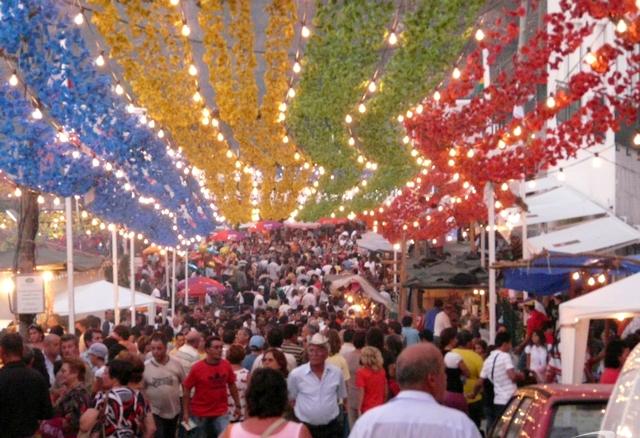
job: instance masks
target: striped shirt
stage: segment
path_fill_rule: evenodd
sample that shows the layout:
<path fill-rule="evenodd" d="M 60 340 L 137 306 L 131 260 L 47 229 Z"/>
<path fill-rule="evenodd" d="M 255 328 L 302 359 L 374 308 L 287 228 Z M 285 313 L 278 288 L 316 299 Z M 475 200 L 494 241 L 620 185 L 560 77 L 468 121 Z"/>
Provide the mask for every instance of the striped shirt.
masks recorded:
<path fill-rule="evenodd" d="M 285 340 L 281 346 L 281 350 L 286 353 L 290 354 L 294 356 L 298 364 L 302 364 L 302 356 L 304 351 L 303 347 Z"/>
<path fill-rule="evenodd" d="M 483 367 L 480 373 L 480 377 L 484 379 L 488 379 L 493 383 L 494 389 L 494 404 L 503 405 L 507 404 L 512 395 L 516 392 L 517 388 L 516 384 L 510 379 L 507 373 L 509 369 L 514 369 L 514 367 L 510 354 L 495 349 L 484 362 Z M 493 369 L 493 378 L 492 376 Z"/>

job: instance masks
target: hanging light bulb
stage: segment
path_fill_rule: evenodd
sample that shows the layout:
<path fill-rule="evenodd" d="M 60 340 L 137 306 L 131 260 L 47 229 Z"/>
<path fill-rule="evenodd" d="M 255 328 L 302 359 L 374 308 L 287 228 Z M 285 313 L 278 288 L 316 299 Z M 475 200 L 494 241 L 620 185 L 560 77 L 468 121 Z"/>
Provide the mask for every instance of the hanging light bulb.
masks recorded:
<path fill-rule="evenodd" d="M 20 188 L 18 187 L 17 187 L 14 192 L 14 196 L 19 197 L 22 195 L 22 192 Z"/>
<path fill-rule="evenodd" d="M 353 120 L 351 115 L 347 114 L 345 117 L 345 122 L 348 124 L 352 123 Z"/>
<path fill-rule="evenodd" d="M 101 52 L 95 60 L 95 64 L 99 67 L 101 67 L 105 65 L 105 60 L 103 54 Z"/>
<path fill-rule="evenodd" d="M 282 140 L 284 144 L 287 144 L 289 141 L 289 139 L 287 135 L 285 135 Z"/>
<path fill-rule="evenodd" d="M 587 64 L 592 65 L 597 61 L 597 57 L 596 56 L 593 52 L 589 50 L 587 54 L 584 59 Z"/>
<path fill-rule="evenodd" d="M 600 168 L 602 165 L 602 160 L 599 155 L 599 153 L 595 153 L 592 160 L 592 167 L 595 168 Z"/>
<path fill-rule="evenodd" d="M 300 63 L 296 61 L 294 63 L 292 68 L 294 73 L 300 73 L 301 69 L 301 67 Z"/>
<path fill-rule="evenodd" d="M 409 136 L 404 136 L 402 140 L 403 144 L 409 144 L 410 140 Z"/>
<path fill-rule="evenodd" d="M 436 91 L 433 96 L 433 97 L 435 101 L 439 101 L 441 99 L 441 95 L 439 91 Z"/>
<path fill-rule="evenodd" d="M 301 156 L 299 152 L 295 152 L 294 155 L 294 159 L 295 161 L 299 161 L 301 158 Z"/>
<path fill-rule="evenodd" d="M 217 140 L 221 142 L 224 141 L 224 136 L 223 134 L 219 132 L 217 135 Z"/>
<path fill-rule="evenodd" d="M 566 176 L 564 171 L 561 167 L 557 175 L 557 179 L 560 181 L 564 181 L 566 180 Z"/>
<path fill-rule="evenodd" d="M 115 87 L 115 91 L 117 95 L 122 95 L 124 92 L 124 90 L 120 83 L 117 83 Z"/>
<path fill-rule="evenodd" d="M 97 158 L 93 158 L 92 161 L 92 166 L 94 167 L 98 167 L 100 164 L 99 160 Z"/>
<path fill-rule="evenodd" d="M 377 89 L 376 83 L 373 81 L 371 81 L 368 86 L 368 90 L 370 93 L 374 93 Z"/>
<path fill-rule="evenodd" d="M 196 76 L 198 72 L 197 68 L 194 64 L 190 64 L 188 68 L 188 74 L 191 76 Z"/>
<path fill-rule="evenodd" d="M 287 104 L 285 102 L 281 102 L 283 103 L 280 103 L 278 108 L 280 112 L 285 112 L 287 109 Z"/>
<path fill-rule="evenodd" d="M 509 187 L 507 183 L 505 182 L 504 181 L 501 185 L 501 190 L 504 191 L 508 191 Z"/>
<path fill-rule="evenodd" d="M 181 29 L 181 33 L 184 37 L 188 37 L 189 36 L 191 32 L 190 28 L 186 22 L 184 22 Z"/>
<path fill-rule="evenodd" d="M 219 127 L 219 123 L 218 119 L 214 118 L 212 118 L 211 123 L 213 127 L 217 128 Z"/>
<path fill-rule="evenodd" d="M 43 118 L 43 115 L 40 109 L 39 108 L 35 108 L 31 114 L 32 118 L 36 120 L 39 120 Z"/>
<path fill-rule="evenodd" d="M 398 115 L 397 120 L 400 124 L 401 123 L 404 121 L 404 116 L 402 115 Z"/>
<path fill-rule="evenodd" d="M 303 25 L 301 29 L 301 36 L 304 38 L 309 38 L 311 34 L 311 32 L 309 28 L 305 25 Z"/>
<path fill-rule="evenodd" d="M 519 137 L 522 133 L 522 129 L 518 124 L 513 130 L 513 135 L 517 137 Z"/>
<path fill-rule="evenodd" d="M 498 148 L 500 149 L 504 149 L 506 148 L 506 144 L 502 139 L 498 141 Z"/>
<path fill-rule="evenodd" d="M 352 137 L 351 136 L 348 140 L 349 147 L 350 146 L 354 146 L 355 144 L 355 139 Z"/>
<path fill-rule="evenodd" d="M 165 134 L 163 130 L 159 130 L 157 134 L 158 137 L 162 139 L 163 137 L 164 139 Z"/>
<path fill-rule="evenodd" d="M 628 26 L 625 20 L 624 19 L 620 19 L 617 24 L 616 27 L 616 31 L 619 33 L 624 33 L 628 30 Z"/>
<path fill-rule="evenodd" d="M 197 89 L 192 98 L 194 102 L 198 103 L 202 101 L 202 97 L 199 91 Z"/>
<path fill-rule="evenodd" d="M 546 106 L 551 109 L 555 108 L 556 104 L 556 101 L 554 97 L 553 96 L 549 96 L 546 101 Z"/>
<path fill-rule="evenodd" d="M 113 167 L 111 163 L 107 162 L 104 167 L 106 171 L 112 171 Z"/>
<path fill-rule="evenodd" d="M 37 203 L 40 204 L 44 204 L 45 200 L 45 199 L 42 195 L 38 195 L 37 199 Z"/>
<path fill-rule="evenodd" d="M 475 39 L 478 41 L 483 41 L 485 38 L 485 34 L 482 29 L 478 29 L 475 34 Z"/>
<path fill-rule="evenodd" d="M 18 78 L 16 72 L 14 71 L 10 77 L 9 80 L 9 85 L 13 87 L 17 86 L 18 84 Z"/>
<path fill-rule="evenodd" d="M 422 113 L 424 109 L 423 105 L 421 104 L 419 104 L 416 108 L 416 113 L 418 114 L 422 114 Z"/>
<path fill-rule="evenodd" d="M 59 206 L 60 204 L 61 203 L 59 198 L 57 197 L 56 196 L 53 200 L 53 205 L 55 206 Z"/>
<path fill-rule="evenodd" d="M 364 103 L 360 103 L 358 107 L 359 114 L 360 113 L 365 113 L 366 111 L 366 107 Z"/>
<path fill-rule="evenodd" d="M 459 79 L 461 76 L 461 72 L 457 67 L 453 69 L 452 75 L 453 79 Z"/>
<path fill-rule="evenodd" d="M 467 151 L 467 157 L 469 158 L 473 158 L 474 154 L 475 156 L 475 151 L 472 149 L 471 149 Z"/>
<path fill-rule="evenodd" d="M 392 46 L 396 45 L 398 41 L 398 38 L 394 31 L 389 34 L 388 41 L 391 46 Z"/>
<path fill-rule="evenodd" d="M 640 132 L 639 132 L 635 134 L 633 138 L 633 144 L 636 146 L 640 146 Z"/>
<path fill-rule="evenodd" d="M 81 26 L 84 22 L 84 17 L 82 12 L 77 13 L 74 18 L 74 23 L 79 26 Z"/>
<path fill-rule="evenodd" d="M 80 157 L 80 152 L 76 150 L 75 149 L 72 153 L 72 158 L 75 159 L 79 159 Z"/>
<path fill-rule="evenodd" d="M 177 6 L 179 4 L 180 0 L 170 0 L 170 5 L 173 6 Z"/>
<path fill-rule="evenodd" d="M 287 94 L 289 98 L 294 98 L 296 96 L 296 92 L 294 88 L 289 88 Z"/>

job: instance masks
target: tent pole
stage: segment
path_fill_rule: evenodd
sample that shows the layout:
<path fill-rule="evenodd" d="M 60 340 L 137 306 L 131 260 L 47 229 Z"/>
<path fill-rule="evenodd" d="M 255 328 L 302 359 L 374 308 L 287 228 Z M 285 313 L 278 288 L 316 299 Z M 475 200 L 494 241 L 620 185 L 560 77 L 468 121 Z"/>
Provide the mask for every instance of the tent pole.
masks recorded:
<path fill-rule="evenodd" d="M 185 252 L 184 260 L 185 266 L 185 305 L 189 306 L 189 291 L 188 280 L 189 276 L 188 255 L 188 248 Z"/>
<path fill-rule="evenodd" d="M 75 327 L 75 301 L 74 278 L 73 245 L 73 218 L 71 197 L 65 197 L 66 232 L 67 280 L 68 312 L 68 333 L 74 333 Z"/>
<path fill-rule="evenodd" d="M 171 301 L 171 312 L 173 318 L 175 315 L 175 306 L 176 284 L 176 249 L 174 248 L 172 252 L 172 278 Z"/>
<path fill-rule="evenodd" d="M 168 297 L 170 293 L 170 282 L 169 275 L 168 254 L 168 250 L 165 250 L 164 259 L 165 279 L 166 289 L 166 293 Z"/>
<path fill-rule="evenodd" d="M 112 275 L 114 300 L 114 304 L 115 326 L 120 324 L 119 292 L 118 275 L 118 266 L 117 233 L 115 225 L 111 224 L 109 228 L 111 229 L 112 239 Z"/>
<path fill-rule="evenodd" d="M 524 208 L 521 212 L 522 236 L 522 258 L 527 261 L 530 257 L 528 247 L 527 224 L 526 216 L 527 212 Z M 525 178 L 524 175 L 520 183 L 520 195 L 523 205 L 526 201 L 526 193 Z"/>
<path fill-rule="evenodd" d="M 496 310 L 497 299 L 496 292 L 496 271 L 493 266 L 496 260 L 495 231 L 495 205 L 493 183 L 489 182 L 486 187 L 486 199 L 488 211 L 489 229 L 488 228 L 489 258 L 489 325 L 490 343 L 493 344 L 495 340 L 496 330 L 496 323 L 497 319 Z"/>
<path fill-rule="evenodd" d="M 135 294 L 135 269 L 134 265 L 135 245 L 135 237 L 132 232 L 130 235 L 130 268 L 130 288 L 131 296 L 130 311 L 132 323 L 133 327 L 135 324 L 136 315 Z"/>

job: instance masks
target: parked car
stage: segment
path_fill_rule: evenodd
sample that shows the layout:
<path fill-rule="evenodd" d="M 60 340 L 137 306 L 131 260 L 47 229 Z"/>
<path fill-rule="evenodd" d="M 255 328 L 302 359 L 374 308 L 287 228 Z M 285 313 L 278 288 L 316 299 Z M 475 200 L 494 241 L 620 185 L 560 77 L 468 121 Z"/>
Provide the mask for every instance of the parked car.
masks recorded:
<path fill-rule="evenodd" d="M 551 384 L 547 385 L 536 385 L 520 388 L 511 400 L 503 414 L 488 435 L 492 438 L 514 438 L 518 437 L 541 438 L 572 438 L 600 430 L 600 425 L 614 385 L 593 384 L 571 385 Z"/>
<path fill-rule="evenodd" d="M 608 432 L 607 436 L 623 438 L 630 438 L 640 436 L 640 345 L 637 345 L 627 358 L 616 384 L 606 409 L 601 428 L 603 434 Z"/>

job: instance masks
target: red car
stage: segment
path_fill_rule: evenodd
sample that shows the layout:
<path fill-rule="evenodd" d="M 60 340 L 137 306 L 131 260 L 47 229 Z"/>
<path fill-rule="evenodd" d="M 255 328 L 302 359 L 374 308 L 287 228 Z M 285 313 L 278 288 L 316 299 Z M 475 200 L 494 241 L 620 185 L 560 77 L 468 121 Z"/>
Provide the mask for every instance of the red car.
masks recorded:
<path fill-rule="evenodd" d="M 494 438 L 513 438 L 518 437 L 541 438 L 570 438 L 600 430 L 601 422 L 614 385 L 589 384 L 573 385 L 548 384 L 550 385 L 536 385 L 520 388 L 510 402 L 505 411 L 488 436 Z"/>

